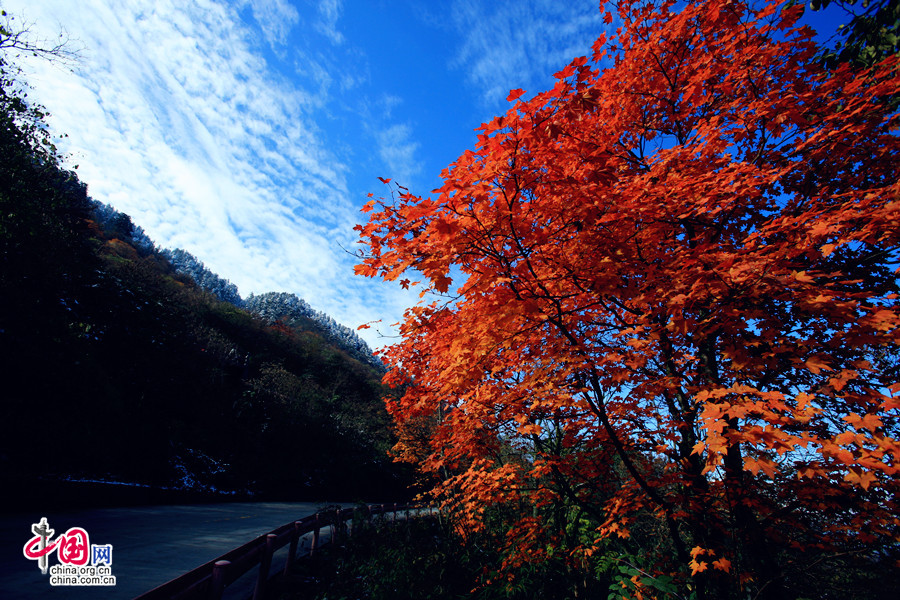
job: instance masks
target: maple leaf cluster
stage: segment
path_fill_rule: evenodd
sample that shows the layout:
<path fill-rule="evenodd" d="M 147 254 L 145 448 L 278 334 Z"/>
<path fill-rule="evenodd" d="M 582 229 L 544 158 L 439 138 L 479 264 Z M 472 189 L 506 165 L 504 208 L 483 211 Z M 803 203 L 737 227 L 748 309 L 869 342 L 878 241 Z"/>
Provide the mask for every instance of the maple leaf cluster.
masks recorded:
<path fill-rule="evenodd" d="M 673 556 L 658 556 L 657 572 L 689 578 L 707 594 L 733 586 L 769 597 L 782 597 L 789 566 L 778 561 L 780 550 L 861 548 L 895 539 L 900 529 L 898 500 L 900 389 L 898 373 L 900 201 L 897 119 L 887 100 L 900 94 L 897 54 L 866 71 L 845 64 L 826 71 L 817 60 L 811 30 L 796 25 L 799 8 L 754 10 L 744 2 L 698 1 L 686 4 L 629 0 L 617 3 L 620 28 L 557 74 L 554 88 L 525 100 L 521 89 L 510 93 L 511 110 L 479 128 L 478 143 L 443 172 L 443 186 L 424 198 L 403 189 L 368 204 L 369 222 L 358 228 L 368 251 L 356 272 L 392 280 L 413 271 L 437 300 L 410 308 L 401 327 L 402 341 L 386 350 L 389 383 L 405 386 L 403 397 L 388 404 L 399 430 L 416 423 L 416 448 L 400 446 L 397 451 L 438 477 L 435 491 L 470 529 L 482 526 L 485 506 L 523 502 L 537 510 L 562 504 L 578 507 L 597 520 L 594 538 L 574 550 L 588 558 L 609 538 L 627 539 L 643 514 L 661 522 Z M 511 530 L 523 556 L 529 552 L 523 530 L 544 526 L 529 513 Z"/>

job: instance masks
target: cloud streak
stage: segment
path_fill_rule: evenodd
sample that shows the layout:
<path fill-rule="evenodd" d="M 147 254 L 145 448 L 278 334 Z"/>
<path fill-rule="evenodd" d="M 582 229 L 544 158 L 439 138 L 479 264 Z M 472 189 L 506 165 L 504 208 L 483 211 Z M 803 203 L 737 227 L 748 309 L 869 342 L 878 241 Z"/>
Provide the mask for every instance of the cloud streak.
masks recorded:
<path fill-rule="evenodd" d="M 596 0 L 575 0 L 564 2 L 550 0 L 486 3 L 475 0 L 455 0 L 452 11 L 453 23 L 463 40 L 453 62 L 454 67 L 465 70 L 468 82 L 480 91 L 481 99 L 486 106 L 495 107 L 504 101 L 510 89 L 523 88 L 534 94 L 552 85 L 550 75 L 564 68 L 572 59 L 589 53 L 591 45 L 604 29 Z"/>
<path fill-rule="evenodd" d="M 300 16 L 296 8 L 286 0 L 243 0 L 243 6 L 249 5 L 252 9 L 254 17 L 264 33 L 269 44 L 275 47 L 285 44 L 290 30 L 299 22 Z"/>

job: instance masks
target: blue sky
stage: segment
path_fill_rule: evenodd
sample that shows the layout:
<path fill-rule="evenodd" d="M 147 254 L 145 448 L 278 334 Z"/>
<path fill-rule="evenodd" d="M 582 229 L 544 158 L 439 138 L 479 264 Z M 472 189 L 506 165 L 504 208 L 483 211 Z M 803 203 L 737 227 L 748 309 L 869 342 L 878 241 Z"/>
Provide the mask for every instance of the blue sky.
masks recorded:
<path fill-rule="evenodd" d="M 475 142 L 475 127 L 506 110 L 509 89 L 523 88 L 534 94 L 553 85 L 553 75 L 576 56 L 587 54 L 603 28 L 596 0 L 439 1 L 395 0 L 0 0 L 0 4 L 39 37 L 54 38 L 64 29 L 83 58 L 71 69 L 36 61 L 25 65 L 35 98 L 50 110 L 53 130 L 70 135 L 61 144 L 94 198 L 127 213 L 161 246 L 186 249 L 238 287 L 242 296 L 269 291 L 291 291 L 351 328 L 368 321 L 396 322 L 419 295 L 393 285 L 353 276 L 356 224 L 368 193 L 386 193 L 377 177 L 387 177 L 423 195 L 439 185 L 439 172 Z M 370 329 L 359 332 L 374 348 L 389 342 Z"/>

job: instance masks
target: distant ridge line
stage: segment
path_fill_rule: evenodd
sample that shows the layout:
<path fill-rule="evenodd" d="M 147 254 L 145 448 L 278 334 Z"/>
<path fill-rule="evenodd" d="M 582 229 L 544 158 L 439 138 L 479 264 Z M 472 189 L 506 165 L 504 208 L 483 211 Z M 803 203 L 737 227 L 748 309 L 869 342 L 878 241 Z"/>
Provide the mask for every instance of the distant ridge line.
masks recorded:
<path fill-rule="evenodd" d="M 305 319 L 313 323 L 314 331 L 355 359 L 372 366 L 382 371 L 386 370 L 383 364 L 363 339 L 358 336 L 354 330 L 337 322 L 326 313 L 315 310 L 304 300 L 295 294 L 287 292 L 269 292 L 259 295 L 251 294 L 246 300 L 241 297 L 235 284 L 213 272 L 200 260 L 182 248 L 171 249 L 158 247 L 139 226 L 134 225 L 129 215 L 120 212 L 110 205 L 94 201 L 93 211 L 98 224 L 131 242 L 134 247 L 145 254 L 155 254 L 163 258 L 171 264 L 176 273 L 188 276 L 201 288 L 222 301 L 261 317 L 272 324 L 280 320 L 295 321 Z"/>

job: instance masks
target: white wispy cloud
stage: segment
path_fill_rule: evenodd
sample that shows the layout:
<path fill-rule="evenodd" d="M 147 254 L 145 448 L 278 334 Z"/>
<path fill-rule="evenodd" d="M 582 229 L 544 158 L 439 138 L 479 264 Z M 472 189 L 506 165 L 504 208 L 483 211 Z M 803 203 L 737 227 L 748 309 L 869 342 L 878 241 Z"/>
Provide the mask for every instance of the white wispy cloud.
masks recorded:
<path fill-rule="evenodd" d="M 416 178 L 421 172 L 421 161 L 416 157 L 421 145 L 415 140 L 412 127 L 407 124 L 394 124 L 377 132 L 379 155 L 387 166 L 392 178 L 407 187 L 414 184 Z"/>
<path fill-rule="evenodd" d="M 320 18 L 316 25 L 317 30 L 331 40 L 334 44 L 340 44 L 344 42 L 344 36 L 338 28 L 337 23 L 341 15 L 342 9 L 342 4 L 341 0 L 320 0 L 318 6 L 318 11 Z"/>
<path fill-rule="evenodd" d="M 523 88 L 534 94 L 549 87 L 550 76 L 563 68 L 574 58 L 589 54 L 591 45 L 604 29 L 597 0 L 524 0 L 517 2 L 482 2 L 478 0 L 456 0 L 453 5 L 452 14 L 453 23 L 463 39 L 452 66 L 465 70 L 470 84 L 479 88 L 483 103 L 489 107 L 499 106 L 505 99 L 510 89 Z"/>
<path fill-rule="evenodd" d="M 259 33 L 236 14 L 246 3 L 230 5 L 210 0 L 129 0 L 116 2 L 47 0 L 37 5 L 7 0 L 5 8 L 25 13 L 37 25 L 62 23 L 86 47 L 83 62 L 73 74 L 39 61 L 29 65 L 35 95 L 52 113 L 51 126 L 70 135 L 67 148 L 92 196 L 130 214 L 159 245 L 188 249 L 212 269 L 235 282 L 243 295 L 273 290 L 292 291 L 351 326 L 379 317 L 385 304 L 394 309 L 390 292 L 376 293 L 352 280 L 353 258 L 341 249 L 352 246 L 357 208 L 348 196 L 345 163 L 331 151 L 315 119 L 315 109 L 327 102 L 319 80 L 298 84 L 270 69 L 259 50 Z M 287 2 L 254 0 L 250 6 L 269 43 L 280 43 L 297 20 L 295 10 Z"/>
<path fill-rule="evenodd" d="M 263 31 L 268 42 L 273 46 L 283 45 L 286 41 L 288 33 L 299 21 L 299 11 L 287 0 L 243 0 L 245 6 L 249 2 L 254 16 Z"/>

